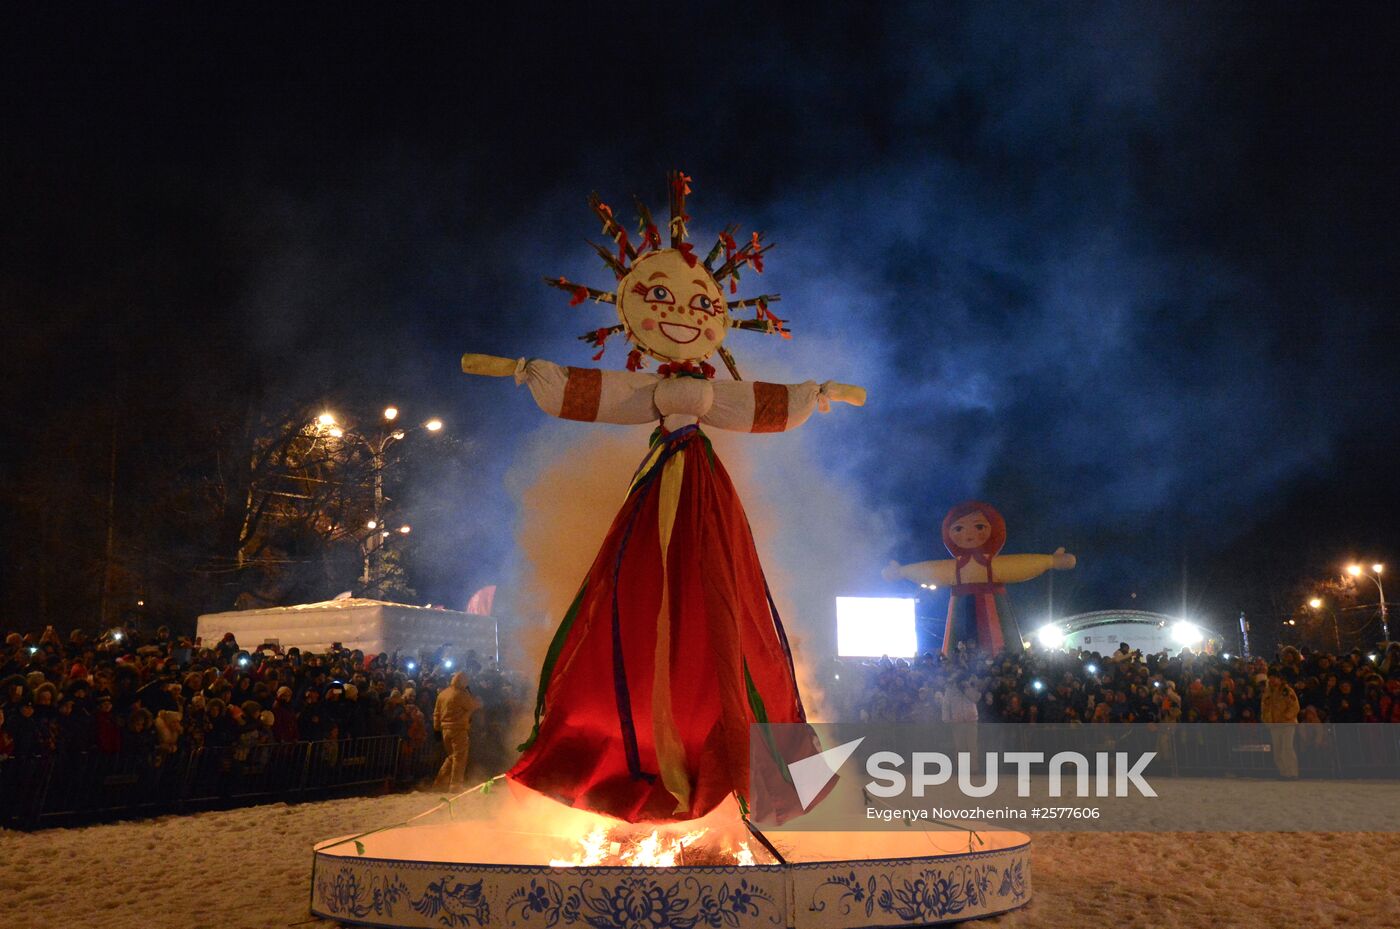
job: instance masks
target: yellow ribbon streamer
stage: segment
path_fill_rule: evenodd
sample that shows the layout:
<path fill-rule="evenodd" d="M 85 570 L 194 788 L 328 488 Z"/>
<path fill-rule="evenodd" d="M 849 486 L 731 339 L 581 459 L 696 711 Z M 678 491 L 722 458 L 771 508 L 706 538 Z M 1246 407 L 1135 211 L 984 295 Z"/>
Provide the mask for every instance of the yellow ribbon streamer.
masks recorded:
<path fill-rule="evenodd" d="M 662 574 L 661 600 L 657 623 L 652 700 L 653 727 L 660 775 L 664 786 L 678 801 L 675 813 L 689 811 L 691 788 L 685 765 L 685 750 L 675 723 L 670 680 L 671 636 L 671 615 L 669 599 L 668 550 L 677 511 L 684 472 L 685 452 L 680 450 L 664 464 L 659 483 L 658 513 Z"/>

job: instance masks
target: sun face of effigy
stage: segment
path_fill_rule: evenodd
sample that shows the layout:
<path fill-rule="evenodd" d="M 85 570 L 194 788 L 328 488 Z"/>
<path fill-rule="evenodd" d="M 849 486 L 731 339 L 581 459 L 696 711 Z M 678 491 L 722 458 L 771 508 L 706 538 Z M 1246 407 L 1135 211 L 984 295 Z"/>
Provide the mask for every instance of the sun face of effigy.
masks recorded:
<path fill-rule="evenodd" d="M 668 177 L 669 221 L 660 227 L 641 198 L 636 199 L 640 240 L 635 244 L 613 210 L 594 193 L 588 202 L 614 248 L 589 243 L 618 282 L 617 290 L 601 290 L 560 276 L 544 278 L 546 283 L 569 294 L 571 307 L 586 303 L 612 304 L 620 322 L 585 331 L 579 338 L 594 349 L 593 361 L 602 360 L 610 337 L 622 334 L 630 347 L 625 365 L 629 371 L 645 370 L 648 356 L 684 373 L 712 377 L 715 371 L 706 359 L 717 354 L 733 379 L 742 380 L 736 361 L 724 342 L 728 328 L 792 338 L 785 322 L 774 314 L 770 306 L 781 298 L 778 294 L 725 298 L 724 293 L 737 294 L 741 272 L 762 273 L 771 243 L 764 243 L 761 231 L 752 231 L 742 243 L 736 237 L 737 223 L 724 228 L 703 258 L 689 241 L 687 202 L 691 177 L 675 170 Z M 737 319 L 734 313 L 748 308 L 754 312 L 753 318 Z M 670 245 L 664 248 L 663 228 Z"/>
<path fill-rule="evenodd" d="M 718 285 L 705 266 L 675 249 L 662 249 L 639 257 L 619 284 L 617 295 L 618 314 L 628 339 L 647 355 L 664 362 L 702 361 L 710 357 L 723 342 L 731 320 L 728 306 Z"/>

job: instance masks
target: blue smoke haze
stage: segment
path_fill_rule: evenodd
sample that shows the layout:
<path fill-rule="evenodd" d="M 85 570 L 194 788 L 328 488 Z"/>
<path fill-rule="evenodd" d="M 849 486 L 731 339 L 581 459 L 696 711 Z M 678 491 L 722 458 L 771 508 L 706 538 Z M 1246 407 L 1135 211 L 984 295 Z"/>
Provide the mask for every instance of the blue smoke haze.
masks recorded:
<path fill-rule="evenodd" d="M 1266 556 L 1305 571 L 1320 529 L 1290 525 L 1297 494 L 1395 441 L 1394 302 L 1395 119 L 1385 110 L 1395 83 L 1377 40 L 1390 17 L 1381 9 L 1258 8 L 1219 4 L 911 4 L 865 9 L 819 6 L 796 14 L 715 11 L 691 23 L 695 67 L 663 66 L 645 54 L 677 29 L 654 11 L 638 12 L 601 40 L 594 19 L 566 11 L 544 28 L 478 21 L 469 42 L 457 24 L 346 23 L 304 45 L 325 24 L 285 23 L 260 53 L 242 52 L 200 34 L 215 62 L 238 62 L 230 77 L 176 63 L 232 97 L 234 115 L 174 129 L 193 104 L 117 56 L 96 63 L 125 77 L 130 94 L 94 131 L 150 107 L 150 150 L 120 126 L 118 182 L 148 189 L 181 175 L 217 219 L 198 233 L 222 259 L 233 292 L 226 304 L 251 356 L 286 389 L 442 414 L 470 454 L 409 491 L 424 599 L 454 603 L 515 570 L 506 477 L 543 423 L 524 390 L 454 374 L 462 350 L 589 364 L 579 332 L 611 321 L 605 307 L 574 307 L 539 281 L 548 273 L 607 287 L 608 275 L 582 241 L 601 238 L 583 200 L 591 189 L 629 217 L 633 192 L 662 212 L 666 169 L 691 172 L 697 248 L 731 220 L 777 241 L 765 276 L 746 275 L 740 295 L 779 291 L 797 338 L 789 342 L 736 332 L 731 343 L 748 378 L 859 382 L 871 392 L 864 410 L 839 409 L 791 436 L 751 441 L 754 472 L 775 477 L 752 492 L 794 522 L 775 558 L 797 572 L 802 539 L 823 528 L 864 553 L 842 582 L 874 592 L 883 560 L 938 557 L 937 525 L 950 504 L 981 496 L 1007 514 L 1011 551 L 1074 550 L 1082 568 L 1056 582 L 1056 611 L 1126 605 L 1207 611 L 1223 627 L 1244 604 L 1238 548 L 1274 544 Z M 1382 554 L 1394 535 L 1364 506 L 1354 535 Z M 100 208 L 116 222 L 135 206 L 121 200 Z M 615 340 L 602 365 L 620 367 L 626 350 Z M 171 251 L 158 231 L 145 233 L 158 257 Z"/>

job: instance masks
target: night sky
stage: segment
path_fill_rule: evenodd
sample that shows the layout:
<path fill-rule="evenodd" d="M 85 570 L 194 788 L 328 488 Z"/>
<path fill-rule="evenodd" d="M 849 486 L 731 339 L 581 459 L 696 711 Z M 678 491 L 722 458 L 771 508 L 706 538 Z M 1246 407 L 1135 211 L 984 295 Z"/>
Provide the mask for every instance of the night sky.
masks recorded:
<path fill-rule="evenodd" d="M 553 273 L 607 287 L 608 275 L 583 242 L 598 233 L 584 199 L 594 189 L 622 212 L 636 192 L 664 211 L 664 172 L 678 166 L 695 178 L 690 210 L 702 249 L 731 220 L 777 241 L 764 277 L 742 292 L 779 291 L 797 337 L 790 343 L 737 332 L 732 344 L 749 377 L 849 380 L 871 391 L 865 410 L 840 409 L 754 454 L 764 482 L 781 486 L 785 459 L 805 461 L 798 488 L 820 503 L 823 483 L 862 517 L 851 592 L 878 592 L 884 560 L 938 557 L 937 525 L 948 506 L 971 496 L 993 501 L 1008 517 L 1011 552 L 1070 548 L 1082 566 L 1057 580 L 1056 612 L 1130 606 L 1189 614 L 1219 628 L 1281 610 L 1298 583 L 1333 573 L 1352 555 L 1395 563 L 1397 511 L 1400 134 L 1394 4 L 1013 4 L 649 5 L 611 20 L 586 10 L 499 4 L 451 19 L 419 5 L 153 4 L 8 4 L 0 18 L 0 304 L 5 336 L 0 452 L 1 627 L 31 621 L 38 557 L 56 588 L 91 591 L 111 437 L 117 435 L 117 524 L 135 526 L 149 495 L 212 464 L 196 455 L 210 410 L 295 400 L 372 413 L 387 402 L 445 419 L 460 452 L 451 467 L 424 468 L 402 497 L 417 526 L 411 573 L 422 600 L 460 605 L 475 587 L 512 576 L 515 471 L 560 430 L 506 383 L 469 382 L 456 371 L 463 350 L 591 363 L 577 333 L 612 321 L 539 283 Z M 139 588 L 176 620 L 229 602 L 162 602 L 159 579 L 198 569 L 206 543 L 167 528 L 122 542 L 142 552 Z M 92 598 L 69 597 L 73 623 L 88 621 Z M 615 344 L 601 364 L 619 368 L 626 352 Z"/>

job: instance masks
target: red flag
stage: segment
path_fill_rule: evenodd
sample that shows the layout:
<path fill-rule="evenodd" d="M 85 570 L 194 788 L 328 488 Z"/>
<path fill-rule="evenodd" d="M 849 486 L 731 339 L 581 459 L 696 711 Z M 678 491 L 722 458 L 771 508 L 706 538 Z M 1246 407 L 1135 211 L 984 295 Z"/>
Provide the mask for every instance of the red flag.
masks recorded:
<path fill-rule="evenodd" d="M 492 615 L 494 597 L 496 590 L 496 585 L 490 585 L 482 588 L 472 595 L 467 604 L 465 612 L 471 615 L 477 615 L 488 616 Z"/>

